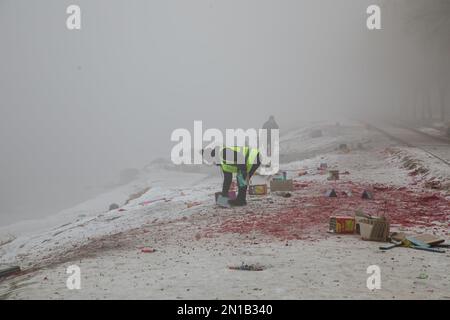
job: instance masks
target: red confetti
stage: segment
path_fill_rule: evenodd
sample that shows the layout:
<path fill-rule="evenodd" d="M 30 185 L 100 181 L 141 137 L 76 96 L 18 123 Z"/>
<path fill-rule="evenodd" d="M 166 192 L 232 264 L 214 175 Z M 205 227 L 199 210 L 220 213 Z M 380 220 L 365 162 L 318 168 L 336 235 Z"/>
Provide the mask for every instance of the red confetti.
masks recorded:
<path fill-rule="evenodd" d="M 366 200 L 361 198 L 362 191 L 368 187 L 350 182 L 341 182 L 337 184 L 325 183 L 326 184 L 310 183 L 308 188 L 296 189 L 302 192 L 296 193 L 281 207 L 262 206 L 256 213 L 250 211 L 245 214 L 234 215 L 224 220 L 219 225 L 208 227 L 207 234 L 222 233 L 234 233 L 250 235 L 254 232 L 258 232 L 284 240 L 295 239 L 304 239 L 313 234 L 320 234 L 325 235 L 328 229 L 329 217 L 335 215 L 354 215 L 357 210 L 375 216 L 385 216 L 390 219 L 391 224 L 407 227 L 417 226 L 430 227 L 436 222 L 443 223 L 448 227 L 450 219 L 450 201 L 437 194 L 413 191 L 402 187 L 398 188 L 390 186 L 377 185 L 372 187 L 375 191 L 373 200 Z M 324 192 L 331 188 L 335 188 L 339 194 L 337 198 L 325 197 Z M 344 197 L 340 192 L 351 191 L 351 194 Z"/>

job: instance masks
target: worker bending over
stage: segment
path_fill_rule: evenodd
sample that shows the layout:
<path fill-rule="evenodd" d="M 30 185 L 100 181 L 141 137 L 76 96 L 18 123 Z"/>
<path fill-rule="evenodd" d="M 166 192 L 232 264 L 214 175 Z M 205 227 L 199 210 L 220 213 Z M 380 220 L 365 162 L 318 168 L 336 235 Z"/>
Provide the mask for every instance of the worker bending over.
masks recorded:
<path fill-rule="evenodd" d="M 216 151 L 220 152 L 218 161 L 215 163 L 220 166 L 223 172 L 224 179 L 223 181 L 222 196 L 227 197 L 233 178 L 233 174 L 236 174 L 237 179 L 238 191 L 237 199 L 229 200 L 229 204 L 233 206 L 243 206 L 247 204 L 246 201 L 247 188 L 249 181 L 261 164 L 260 152 L 257 148 L 245 147 L 239 147 L 236 146 L 232 147 L 227 147 L 205 150 L 202 152 L 210 152 L 211 158 L 216 159 Z"/>

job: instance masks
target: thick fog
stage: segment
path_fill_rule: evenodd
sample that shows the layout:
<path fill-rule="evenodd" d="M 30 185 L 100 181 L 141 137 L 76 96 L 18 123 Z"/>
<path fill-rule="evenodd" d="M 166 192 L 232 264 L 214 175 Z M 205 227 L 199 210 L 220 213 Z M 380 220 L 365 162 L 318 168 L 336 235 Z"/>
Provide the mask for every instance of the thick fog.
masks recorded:
<path fill-rule="evenodd" d="M 76 204 L 119 182 L 120 171 L 127 168 L 141 168 L 157 157 L 168 158 L 174 143 L 170 141 L 171 132 L 177 128 L 193 129 L 193 120 L 202 120 L 205 128 L 259 128 L 269 115 L 274 115 L 283 131 L 307 120 L 338 117 L 393 116 L 416 120 L 419 114 L 429 118 L 447 116 L 441 107 L 448 104 L 450 31 L 450 1 L 428 0 L 393 1 L 341 0 L 128 0 L 43 0 L 39 1 L 0 0 L 0 226 L 24 219 L 39 218 Z M 367 6 L 377 3 L 381 8 L 382 30 L 367 30 Z M 71 3 L 81 6 L 81 30 L 68 30 L 66 9 Z M 428 101 L 428 111 L 417 111 L 423 101 Z M 430 116 L 432 106 L 438 110 Z"/>

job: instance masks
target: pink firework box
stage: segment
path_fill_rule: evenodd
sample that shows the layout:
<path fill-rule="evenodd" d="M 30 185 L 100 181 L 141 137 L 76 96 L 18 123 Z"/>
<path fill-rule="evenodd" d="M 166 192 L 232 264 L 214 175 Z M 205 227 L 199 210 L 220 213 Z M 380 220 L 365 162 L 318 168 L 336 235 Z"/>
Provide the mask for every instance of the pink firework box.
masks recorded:
<path fill-rule="evenodd" d="M 228 193 L 228 197 L 231 201 L 232 200 L 236 199 L 237 196 L 236 191 L 229 191 Z M 222 194 L 222 192 L 216 192 L 215 195 L 215 199 L 217 203 L 218 196 Z"/>

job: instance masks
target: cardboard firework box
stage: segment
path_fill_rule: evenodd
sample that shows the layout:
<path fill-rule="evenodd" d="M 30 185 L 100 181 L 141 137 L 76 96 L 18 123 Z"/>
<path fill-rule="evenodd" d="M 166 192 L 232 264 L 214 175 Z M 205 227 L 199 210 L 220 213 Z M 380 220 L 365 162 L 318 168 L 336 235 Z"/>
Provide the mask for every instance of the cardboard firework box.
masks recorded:
<path fill-rule="evenodd" d="M 330 222 L 329 229 L 331 232 L 338 233 L 354 233 L 355 231 L 355 218 L 351 216 L 331 216 L 330 218 Z"/>
<path fill-rule="evenodd" d="M 280 191 L 293 191 L 293 180 L 291 179 L 287 180 L 274 180 L 270 181 L 270 190 L 271 192 Z"/>
<path fill-rule="evenodd" d="M 384 217 L 372 217 L 368 219 L 361 219 L 358 221 L 361 237 L 364 240 L 384 242 L 388 241 L 390 229 L 390 223 L 388 219 Z"/>
<path fill-rule="evenodd" d="M 339 180 L 339 170 L 329 170 L 328 172 L 329 174 L 329 178 L 328 176 L 327 180 Z"/>
<path fill-rule="evenodd" d="M 265 184 L 261 184 L 259 185 L 250 185 L 249 188 L 249 194 L 252 195 L 266 195 L 267 193 L 267 185 Z"/>

